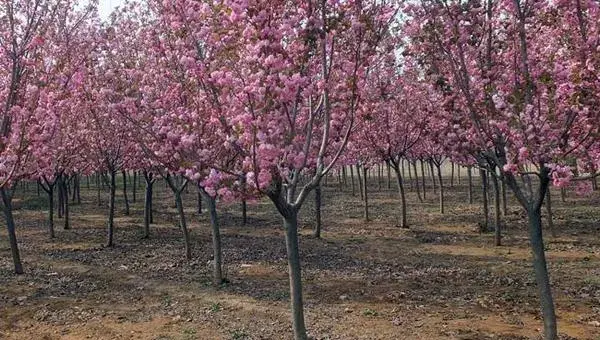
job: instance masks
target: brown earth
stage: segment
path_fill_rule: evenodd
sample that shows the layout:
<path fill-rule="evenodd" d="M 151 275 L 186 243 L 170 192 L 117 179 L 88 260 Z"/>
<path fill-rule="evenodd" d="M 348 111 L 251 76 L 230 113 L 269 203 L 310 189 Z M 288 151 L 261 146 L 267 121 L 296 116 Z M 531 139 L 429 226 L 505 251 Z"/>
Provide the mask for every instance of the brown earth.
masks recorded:
<path fill-rule="evenodd" d="M 207 214 L 197 215 L 194 191 L 187 194 L 185 202 L 193 240 L 193 261 L 185 261 L 181 234 L 177 227 L 173 200 L 162 183 L 157 183 L 155 223 L 150 240 L 141 240 L 142 188 L 137 191 L 138 201 L 132 205 L 131 217 L 118 212 L 114 249 L 103 249 L 106 206 L 97 207 L 95 190 L 82 189 L 83 204 L 71 206 L 72 230 L 62 230 L 62 220 L 56 219 L 57 238 L 50 241 L 46 234 L 46 196 L 37 197 L 33 184 L 25 194 L 23 188 L 17 193 L 20 209 L 16 211 L 19 241 L 26 274 L 13 275 L 5 229 L 0 234 L 0 339 L 290 339 L 291 331 L 288 309 L 288 287 L 286 257 L 281 222 L 268 200 L 249 206 L 249 226 L 242 226 L 238 204 L 220 206 L 227 285 L 215 289 L 210 282 L 210 231 Z M 493 247 L 492 234 L 478 234 L 477 227 L 480 217 L 479 191 L 475 205 L 466 204 L 465 183 L 447 190 L 447 214 L 438 214 L 436 197 L 430 189 L 425 203 L 419 203 L 415 192 L 409 190 L 409 230 L 396 227 L 398 202 L 395 188 L 388 189 L 384 178 L 381 192 L 373 178 L 370 190 L 371 222 L 363 222 L 360 198 L 351 196 L 349 187 L 342 194 L 332 176 L 324 192 L 324 230 L 322 240 L 311 237 L 314 207 L 309 199 L 301 215 L 301 246 L 307 326 L 314 339 L 538 339 L 542 328 L 522 211 L 511 200 L 502 247 Z M 565 339 L 600 339 L 600 197 L 577 198 L 572 193 L 564 204 L 554 192 L 555 218 L 558 238 L 547 237 L 548 258 L 561 335 Z"/>

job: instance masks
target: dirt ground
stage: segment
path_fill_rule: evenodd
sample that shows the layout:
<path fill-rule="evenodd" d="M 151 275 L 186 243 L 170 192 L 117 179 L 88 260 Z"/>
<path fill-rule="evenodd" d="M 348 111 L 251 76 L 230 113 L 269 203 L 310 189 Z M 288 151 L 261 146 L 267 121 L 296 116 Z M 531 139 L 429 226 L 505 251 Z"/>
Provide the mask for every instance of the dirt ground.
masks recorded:
<path fill-rule="evenodd" d="M 184 259 L 182 236 L 177 226 L 173 198 L 161 182 L 156 185 L 155 223 L 150 240 L 141 240 L 142 208 L 142 188 L 138 192 L 129 217 L 123 216 L 123 201 L 119 196 L 114 249 L 104 249 L 106 206 L 97 207 L 95 189 L 88 191 L 82 182 L 83 204 L 71 206 L 72 230 L 62 230 L 62 220 L 56 219 L 57 237 L 51 241 L 46 234 L 46 196 L 37 197 L 34 187 L 18 193 L 17 230 L 26 274 L 14 276 L 4 226 L 0 234 L 0 339 L 291 339 L 285 245 L 280 218 L 267 200 L 249 206 L 249 224 L 242 227 L 239 205 L 220 206 L 225 267 L 229 283 L 217 289 L 210 284 L 211 245 L 208 215 L 196 213 L 195 191 L 188 193 L 185 202 L 193 240 L 193 261 Z M 506 227 L 503 247 L 493 247 L 493 234 L 478 234 L 477 224 L 481 218 L 480 192 L 474 205 L 467 204 L 465 181 L 447 191 L 447 212 L 443 216 L 437 212 L 437 196 L 429 189 L 425 203 L 419 203 L 415 191 L 408 189 L 410 229 L 397 228 L 398 200 L 395 187 L 388 189 L 384 178 L 380 192 L 374 179 L 370 187 L 371 221 L 363 221 L 360 197 L 351 195 L 349 186 L 342 193 L 332 177 L 324 191 L 324 230 L 322 240 L 311 237 L 314 206 L 310 199 L 301 212 L 301 247 L 307 327 L 314 339 L 539 339 L 542 327 L 523 214 L 512 200 L 505 221 Z M 562 339 L 600 339 L 600 196 L 578 198 L 571 192 L 564 204 L 554 191 L 555 222 L 559 237 L 546 236 L 549 267 Z"/>

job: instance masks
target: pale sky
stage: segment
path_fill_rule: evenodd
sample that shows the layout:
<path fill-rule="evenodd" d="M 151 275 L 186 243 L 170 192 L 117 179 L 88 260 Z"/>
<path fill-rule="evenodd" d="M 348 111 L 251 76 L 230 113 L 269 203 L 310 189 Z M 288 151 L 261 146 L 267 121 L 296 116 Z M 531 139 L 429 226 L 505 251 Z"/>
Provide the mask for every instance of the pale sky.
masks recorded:
<path fill-rule="evenodd" d="M 99 0 L 99 14 L 102 19 L 106 19 L 108 17 L 115 7 L 122 5 L 124 2 L 124 0 Z"/>

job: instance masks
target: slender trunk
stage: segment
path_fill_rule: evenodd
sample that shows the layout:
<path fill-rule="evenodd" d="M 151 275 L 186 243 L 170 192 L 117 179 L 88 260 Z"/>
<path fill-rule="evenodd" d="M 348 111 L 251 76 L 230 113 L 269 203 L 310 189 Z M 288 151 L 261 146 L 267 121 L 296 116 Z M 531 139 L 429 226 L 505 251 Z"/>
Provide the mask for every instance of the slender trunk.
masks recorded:
<path fill-rule="evenodd" d="M 153 173 L 148 173 L 144 171 L 144 177 L 146 184 L 145 192 L 144 209 L 144 231 L 143 238 L 150 238 L 150 223 L 151 223 L 150 219 L 151 211 L 152 207 L 151 206 L 153 190 Z"/>
<path fill-rule="evenodd" d="M 494 189 L 494 193 L 495 225 L 495 246 L 501 246 L 501 220 L 500 197 L 500 186 L 498 182 L 497 174 L 492 173 L 491 178 Z"/>
<path fill-rule="evenodd" d="M 361 200 L 364 200 L 363 186 L 363 182 L 361 178 L 361 169 L 359 164 L 356 164 L 356 168 L 358 180 L 359 187 Z"/>
<path fill-rule="evenodd" d="M 437 188 L 435 174 L 433 162 L 430 161 L 429 163 L 430 169 L 430 173 L 433 185 L 433 193 L 435 194 L 437 190 Z"/>
<path fill-rule="evenodd" d="M 284 217 L 284 225 L 286 233 L 286 247 L 288 259 L 288 264 L 290 291 L 290 296 L 292 312 L 292 319 L 294 338 L 296 340 L 306 340 L 307 336 L 304 318 L 302 291 L 301 268 L 298 241 L 298 230 L 297 213 L 295 211 Z M 364 173 L 366 176 L 366 169 Z"/>
<path fill-rule="evenodd" d="M 200 189 L 208 205 L 209 212 L 212 231 L 213 257 L 213 284 L 217 287 L 223 283 L 222 266 L 222 247 L 221 240 L 220 229 L 218 221 L 218 217 L 216 207 L 216 202 L 215 198 L 211 197 L 207 192 L 202 189 Z"/>
<path fill-rule="evenodd" d="M 320 238 L 321 236 L 321 203 L 322 203 L 321 196 L 321 185 L 319 181 L 319 183 L 315 189 L 315 213 L 316 221 L 315 228 L 313 232 L 313 236 L 316 238 Z"/>
<path fill-rule="evenodd" d="M 426 200 L 426 187 L 425 172 L 424 165 L 422 160 L 420 160 L 421 172 L 421 177 L 423 196 L 423 200 Z"/>
<path fill-rule="evenodd" d="M 439 205 L 440 213 L 444 215 L 444 190 L 442 177 L 441 164 L 440 165 L 436 165 L 437 169 L 438 178 L 439 184 Z"/>
<path fill-rule="evenodd" d="M 451 162 L 451 172 L 450 183 L 450 187 L 453 188 L 454 186 L 454 180 L 455 170 L 455 166 L 453 162 Z"/>
<path fill-rule="evenodd" d="M 123 170 L 122 172 L 123 182 L 123 194 L 125 205 L 125 215 L 128 216 L 129 216 L 130 212 L 130 210 L 127 192 L 127 172 Z"/>
<path fill-rule="evenodd" d="M 48 188 L 47 192 L 48 196 L 48 209 L 49 207 L 48 216 L 48 221 L 50 239 L 55 237 L 54 226 L 54 183 L 50 184 L 49 182 L 48 184 Z"/>
<path fill-rule="evenodd" d="M 100 174 L 97 174 L 96 178 L 96 182 L 97 202 L 97 206 L 102 206 L 101 197 L 101 188 L 100 179 L 99 181 Z"/>
<path fill-rule="evenodd" d="M 469 204 L 473 204 L 473 193 L 472 174 L 472 169 L 470 166 L 467 168 L 468 186 L 468 198 Z"/>
<path fill-rule="evenodd" d="M 37 186 L 37 195 L 39 198 L 40 194 L 40 184 L 38 181 Z"/>
<path fill-rule="evenodd" d="M 198 191 L 197 198 L 197 210 L 198 214 L 202 214 L 202 195 L 200 191 Z"/>
<path fill-rule="evenodd" d="M 363 187 L 364 197 L 364 217 L 365 221 L 369 221 L 368 201 L 368 196 L 367 191 L 368 193 L 367 186 L 367 168 L 363 166 L 364 188 Z"/>
<path fill-rule="evenodd" d="M 57 209 L 58 217 L 59 219 L 63 217 L 64 209 L 64 190 L 63 185 L 64 177 L 62 174 L 58 179 L 58 202 Z"/>
<path fill-rule="evenodd" d="M 545 201 L 547 216 L 547 221 L 550 232 L 552 237 L 557 237 L 556 232 L 553 220 L 552 204 L 550 188 L 548 188 L 546 194 L 546 203 Z"/>
<path fill-rule="evenodd" d="M 504 179 L 502 176 L 501 180 L 501 184 L 502 204 L 502 208 L 503 216 L 507 216 L 508 212 L 507 207 L 507 201 L 506 184 Z"/>
<path fill-rule="evenodd" d="M 458 184 L 460 187 L 461 183 L 461 167 L 459 164 L 457 167 L 457 176 Z"/>
<path fill-rule="evenodd" d="M 558 339 L 557 332 L 556 316 L 554 306 L 546 260 L 545 255 L 542 231 L 541 209 L 530 208 L 528 211 L 529 231 L 533 257 L 533 263 L 540 299 L 544 325 L 544 338 L 547 340 L 553 340 Z"/>
<path fill-rule="evenodd" d="M 401 214 L 400 227 L 405 228 L 409 227 L 408 226 L 407 219 L 407 207 L 404 187 L 403 183 L 403 179 L 400 172 L 396 166 L 395 168 L 396 172 L 397 182 L 399 194 L 401 201 Z"/>
<path fill-rule="evenodd" d="M 5 217 L 6 222 L 9 241 L 14 266 L 14 270 L 16 274 L 23 274 L 23 269 L 20 257 L 16 235 L 14 218 L 12 208 L 12 195 L 6 188 L 1 188 L 0 193 L 2 200 L 2 206 Z"/>
<path fill-rule="evenodd" d="M 414 190 L 413 179 L 412 177 L 411 162 L 407 160 L 408 175 L 409 179 L 410 191 Z"/>
<path fill-rule="evenodd" d="M 184 236 L 185 255 L 187 260 L 191 260 L 192 256 L 191 251 L 191 243 L 187 227 L 181 195 L 181 190 L 175 189 L 177 190 L 173 190 L 175 196 L 176 206 L 179 218 L 179 224 Z"/>
<path fill-rule="evenodd" d="M 80 175 L 77 175 L 77 179 L 76 196 L 76 202 L 79 206 L 81 203 L 81 179 Z"/>
<path fill-rule="evenodd" d="M 488 197 L 488 183 L 487 181 L 488 177 L 486 171 L 482 169 L 480 169 L 480 176 L 482 181 L 483 205 L 484 221 L 482 226 L 481 229 L 486 232 L 489 230 L 489 222 L 488 218 L 489 214 Z"/>
<path fill-rule="evenodd" d="M 64 230 L 69 230 L 70 228 L 69 204 L 68 193 L 68 185 L 69 181 L 68 177 L 64 177 L 64 180 L 62 181 L 63 191 L 63 195 L 64 201 L 63 199 L 64 207 Z"/>
<path fill-rule="evenodd" d="M 565 188 L 561 188 L 560 190 L 561 196 L 561 200 L 564 204 L 566 201 L 566 190 Z"/>
<path fill-rule="evenodd" d="M 415 185 L 419 201 L 423 203 L 423 199 L 421 195 L 420 188 L 420 184 L 417 170 L 416 161 L 412 162 L 411 161 L 414 173 L 415 179 Z"/>
<path fill-rule="evenodd" d="M 116 170 L 110 170 L 110 178 L 109 189 L 110 193 L 109 196 L 109 210 L 108 223 L 107 236 L 107 240 L 106 247 L 113 247 L 114 229 L 115 202 L 116 188 Z"/>
<path fill-rule="evenodd" d="M 382 169 L 381 164 L 378 164 L 377 168 L 378 180 L 378 191 L 381 191 L 382 185 Z"/>
<path fill-rule="evenodd" d="M 137 193 L 137 187 L 136 183 L 138 179 L 137 172 L 138 171 L 134 171 L 133 173 L 133 177 L 132 194 L 132 200 L 134 204 L 136 201 L 136 195 L 137 197 L 136 191 Z"/>
<path fill-rule="evenodd" d="M 247 223 L 247 203 L 245 198 L 242 198 L 241 206 L 242 210 L 242 224 L 244 227 Z"/>
<path fill-rule="evenodd" d="M 592 183 L 592 187 L 593 191 L 597 191 L 598 190 L 598 186 L 597 177 L 594 177 L 591 179 Z"/>
<path fill-rule="evenodd" d="M 389 162 L 386 162 L 387 174 L 387 188 L 388 190 L 391 189 L 391 173 L 390 175 L 391 168 Z"/>
<path fill-rule="evenodd" d="M 353 167 L 351 164 L 349 168 L 350 169 L 351 187 L 352 192 L 352 196 L 355 196 L 355 185 L 354 174 Z"/>

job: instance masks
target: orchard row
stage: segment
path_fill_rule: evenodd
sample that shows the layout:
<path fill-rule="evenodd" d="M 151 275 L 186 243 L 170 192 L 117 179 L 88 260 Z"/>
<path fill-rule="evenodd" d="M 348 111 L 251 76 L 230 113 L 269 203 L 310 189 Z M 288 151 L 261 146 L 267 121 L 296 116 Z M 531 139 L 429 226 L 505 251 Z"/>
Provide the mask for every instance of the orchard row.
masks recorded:
<path fill-rule="evenodd" d="M 510 190 L 527 213 L 536 280 L 539 290 L 546 339 L 557 339 L 556 318 L 546 264 L 541 224 L 541 209 L 551 183 L 562 188 L 575 180 L 584 192 L 600 169 L 600 10 L 597 0 L 401 1 L 276 0 L 170 1 L 149 0 L 127 4 L 104 22 L 98 18 L 94 2 L 87 4 L 56 0 L 9 0 L 0 2 L 0 191 L 16 272 L 22 274 L 12 209 L 13 188 L 20 181 L 38 181 L 52 200 L 54 190 L 64 193 L 67 180 L 93 174 L 103 181 L 110 194 L 106 246 L 113 246 L 116 175 L 135 172 L 145 179 L 150 206 L 154 180 L 162 177 L 174 193 L 186 246 L 186 256 L 191 256 L 181 194 L 187 185 L 196 186 L 216 218 L 212 219 L 213 242 L 220 245 L 215 203 L 269 197 L 285 221 L 294 338 L 305 339 L 297 215 L 312 190 L 319 192 L 322 178 L 332 171 L 365 171 L 385 162 L 395 174 L 401 199 L 401 226 L 408 226 L 402 170 L 404 159 L 417 176 L 417 162 L 442 182 L 441 165 L 447 160 L 488 174 L 497 195 L 501 186 Z M 214 283 L 221 281 L 220 246 L 214 246 Z M 150 224 L 152 209 L 145 209 L 145 225 Z"/>

